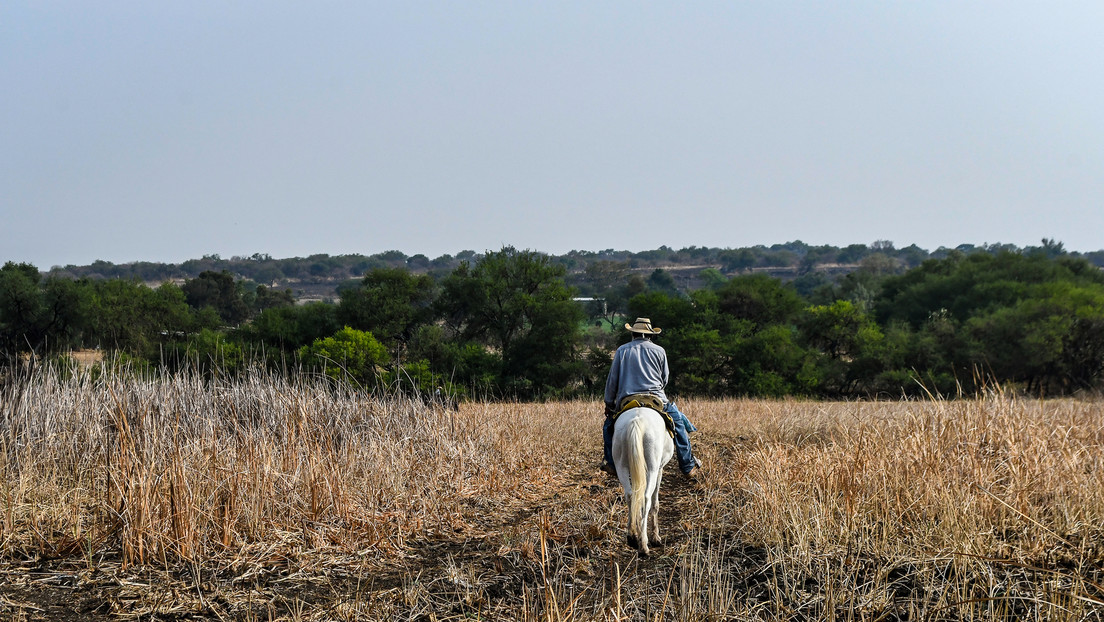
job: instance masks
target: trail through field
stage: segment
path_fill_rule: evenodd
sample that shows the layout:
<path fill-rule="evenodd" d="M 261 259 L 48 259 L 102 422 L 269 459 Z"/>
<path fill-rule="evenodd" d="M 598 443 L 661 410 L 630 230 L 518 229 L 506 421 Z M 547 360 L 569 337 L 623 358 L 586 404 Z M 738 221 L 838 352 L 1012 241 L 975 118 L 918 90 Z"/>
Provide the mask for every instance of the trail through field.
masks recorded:
<path fill-rule="evenodd" d="M 442 617 L 485 606 L 494 611 L 505 601 L 547 605 L 550 586 L 568 580 L 575 598 L 589 592 L 594 596 L 615 589 L 618 572 L 627 578 L 641 564 L 634 550 L 625 544 L 626 507 L 619 482 L 597 468 L 601 448 L 599 439 L 566 456 L 560 472 L 548 476 L 522 494 L 499 500 L 469 499 L 476 517 L 452 533 L 412 544 L 401 565 L 373 577 L 369 591 L 380 597 L 386 592 L 404 592 L 432 605 L 421 613 Z M 666 546 L 654 551 L 651 567 L 670 566 L 670 556 L 693 532 L 693 517 L 699 514 L 700 486 L 684 478 L 671 463 L 666 470 L 661 495 L 661 527 Z"/>

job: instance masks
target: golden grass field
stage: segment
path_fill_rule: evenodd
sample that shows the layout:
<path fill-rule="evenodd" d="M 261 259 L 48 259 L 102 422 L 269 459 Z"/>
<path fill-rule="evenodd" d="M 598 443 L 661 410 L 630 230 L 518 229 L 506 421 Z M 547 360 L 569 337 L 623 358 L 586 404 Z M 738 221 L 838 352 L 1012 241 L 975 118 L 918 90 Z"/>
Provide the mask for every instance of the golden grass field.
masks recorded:
<path fill-rule="evenodd" d="M 457 412 L 400 399 L 381 399 L 255 373 L 243 379 L 206 381 L 188 376 L 160 379 L 40 370 L 28 381 L 6 385 L 0 399 L 0 620 L 1101 620 L 1104 612 L 1104 402 L 1096 400 L 1032 400 L 995 392 L 976 400 L 838 403 L 685 399 L 678 404 L 701 430 L 691 438 L 708 471 L 698 483 L 687 483 L 670 463 L 660 497 L 663 546 L 643 561 L 624 543 L 626 512 L 619 485 L 599 472 L 601 403 L 463 403 Z"/>

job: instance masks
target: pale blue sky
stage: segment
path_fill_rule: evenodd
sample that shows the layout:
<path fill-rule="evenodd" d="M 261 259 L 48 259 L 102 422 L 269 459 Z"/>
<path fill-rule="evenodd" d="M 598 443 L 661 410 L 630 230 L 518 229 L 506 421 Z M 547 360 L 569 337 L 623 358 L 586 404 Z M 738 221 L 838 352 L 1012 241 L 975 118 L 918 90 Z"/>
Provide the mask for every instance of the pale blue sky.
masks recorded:
<path fill-rule="evenodd" d="M 795 240 L 839 246 L 885 239 L 926 248 L 1000 242 L 1031 246 L 1048 236 L 1077 251 L 1104 249 L 1104 3 L 1098 2 L 520 2 L 24 2 L 0 3 L 0 261 L 30 261 L 41 268 L 72 263 L 183 260 L 208 254 L 293 256 L 376 252 L 393 249 L 432 256 L 511 245 L 549 252 L 696 246 L 735 247 Z"/>

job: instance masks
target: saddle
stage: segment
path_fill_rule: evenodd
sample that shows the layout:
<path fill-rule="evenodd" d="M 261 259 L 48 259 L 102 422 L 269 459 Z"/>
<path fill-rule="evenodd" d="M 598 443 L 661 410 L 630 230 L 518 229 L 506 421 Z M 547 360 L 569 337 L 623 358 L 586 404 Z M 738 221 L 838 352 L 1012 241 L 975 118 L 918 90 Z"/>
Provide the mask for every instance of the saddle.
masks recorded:
<path fill-rule="evenodd" d="M 630 409 L 642 407 L 651 409 L 659 413 L 666 427 L 668 433 L 673 439 L 675 435 L 674 423 L 672 419 L 664 410 L 665 403 L 654 395 L 649 393 L 643 393 L 626 396 L 621 401 L 616 412 L 609 417 L 615 421 L 619 415 Z"/>

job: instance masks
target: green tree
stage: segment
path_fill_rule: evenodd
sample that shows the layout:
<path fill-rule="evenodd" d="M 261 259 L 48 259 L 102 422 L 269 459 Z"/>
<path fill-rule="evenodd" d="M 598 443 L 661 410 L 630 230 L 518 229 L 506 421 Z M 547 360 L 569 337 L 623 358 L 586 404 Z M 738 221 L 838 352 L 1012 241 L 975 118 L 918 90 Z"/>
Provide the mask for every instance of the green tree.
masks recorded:
<path fill-rule="evenodd" d="M 880 388 L 875 381 L 884 370 L 887 363 L 884 347 L 884 334 L 869 315 L 850 301 L 838 300 L 832 304 L 808 307 L 798 322 L 799 329 L 806 343 L 821 354 L 818 377 L 820 391 L 835 395 L 876 391 Z"/>
<path fill-rule="evenodd" d="M 243 331 L 247 339 L 255 343 L 275 346 L 281 350 L 296 350 L 317 340 L 333 334 L 341 328 L 337 318 L 337 309 L 335 305 L 319 302 L 314 302 L 303 305 L 287 307 L 282 306 L 270 308 L 261 312 Z"/>
<path fill-rule="evenodd" d="M 685 297 L 675 297 L 663 292 L 650 292 L 634 297 L 630 303 L 630 315 L 650 317 L 654 324 L 663 328 L 663 333 L 655 340 L 667 350 L 671 371 L 669 390 L 670 394 L 772 396 L 811 392 L 816 380 L 799 376 L 807 366 L 807 353 L 797 341 L 790 320 L 801 307 L 800 300 L 775 279 L 758 275 L 733 278 L 718 291 L 698 290 Z"/>
<path fill-rule="evenodd" d="M 249 315 L 249 309 L 243 298 L 243 289 L 228 271 L 215 272 L 207 269 L 194 279 L 187 280 L 182 287 L 187 304 L 198 311 L 206 307 L 213 308 L 225 324 L 235 326 L 247 319 Z"/>
<path fill-rule="evenodd" d="M 384 366 L 390 361 L 386 348 L 370 333 L 346 327 L 331 336 L 316 340 L 309 346 L 305 346 L 299 350 L 299 356 L 305 367 L 317 370 L 339 381 L 351 381 L 371 390 L 379 385 L 385 372 Z"/>
<path fill-rule="evenodd" d="M 770 324 L 747 334 L 730 334 L 726 340 L 727 360 L 721 372 L 725 385 L 725 394 L 766 397 L 781 397 L 797 394 L 810 394 L 820 390 L 821 381 L 806 350 L 798 342 L 793 326 L 781 324 Z"/>
<path fill-rule="evenodd" d="M 660 268 L 656 268 L 647 279 L 648 288 L 650 289 L 676 295 L 679 291 L 674 278 L 669 271 Z"/>
<path fill-rule="evenodd" d="M 718 270 L 714 268 L 706 268 L 699 273 L 699 277 L 702 281 L 707 289 L 718 290 L 722 288 L 727 283 L 728 279 Z"/>
<path fill-rule="evenodd" d="M 790 323 L 805 305 L 795 291 L 784 286 L 780 280 L 764 275 L 735 276 L 724 286 L 718 290 L 718 305 L 721 312 L 738 319 L 745 319 L 751 322 L 755 328 L 778 323 Z"/>
<path fill-rule="evenodd" d="M 498 252 L 488 252 L 474 267 L 464 261 L 443 281 L 439 305 L 440 314 L 461 342 L 475 342 L 501 353 L 500 390 L 527 397 L 565 392 L 582 372 L 577 350 L 583 314 L 580 306 L 572 300 L 573 293 L 564 283 L 564 267 L 551 264 L 547 256 L 533 251 L 519 251 L 509 246 Z"/>
<path fill-rule="evenodd" d="M 807 309 L 802 319 L 800 328 L 810 344 L 834 359 L 854 358 L 862 348 L 864 341 L 881 339 L 881 332 L 870 317 L 850 301 L 838 300 L 830 305 L 813 306 Z"/>
<path fill-rule="evenodd" d="M 216 374 L 231 375 L 241 373 L 245 369 L 247 361 L 245 352 L 239 342 L 218 331 L 205 327 L 174 348 L 178 357 L 184 358 L 169 362 L 170 368 L 187 366 L 198 370 L 207 376 Z"/>
<path fill-rule="evenodd" d="M 183 337 L 189 332 L 202 328 L 187 306 L 183 293 L 180 288 L 170 283 L 163 284 L 155 290 L 135 281 L 113 279 L 95 283 L 89 306 L 90 311 L 88 340 L 92 345 L 123 351 L 133 355 L 157 358 L 156 344 Z"/>
<path fill-rule="evenodd" d="M 996 253 L 949 254 L 946 258 L 926 261 L 918 268 L 887 280 L 874 307 L 881 324 L 904 323 L 915 332 L 915 343 L 910 349 L 910 358 L 922 358 L 937 366 L 930 368 L 934 377 L 954 377 L 960 386 L 973 391 L 975 378 L 1020 384 L 1028 391 L 1041 393 L 1064 392 L 1098 384 L 1104 351 L 1099 332 L 1104 329 L 1098 309 L 1104 292 L 1104 274 L 1081 259 L 1063 255 L 1052 258 L 1041 252 L 1022 254 L 1000 250 Z"/>
<path fill-rule="evenodd" d="M 1027 391 L 1039 393 L 1064 393 L 1072 390 L 1093 388 L 1100 379 L 1104 364 L 1104 287 L 1085 287 L 1059 282 L 1042 285 L 1039 294 L 970 319 L 966 324 L 980 347 L 977 362 L 999 379 L 1022 383 Z"/>
<path fill-rule="evenodd" d="M 856 264 L 872 251 L 864 244 L 853 244 L 839 250 L 837 254 L 837 261 L 844 264 Z"/>
<path fill-rule="evenodd" d="M 67 278 L 50 277 L 45 280 L 42 291 L 44 331 L 47 341 L 48 351 L 58 351 L 81 347 L 88 320 L 88 304 L 91 294 L 91 289 L 87 281 L 75 281 Z"/>
<path fill-rule="evenodd" d="M 886 278 L 874 309 L 879 322 L 903 320 L 918 328 L 935 312 L 945 313 L 960 323 L 997 307 L 1010 306 L 1021 300 L 1038 295 L 1040 285 L 1063 281 L 1078 285 L 1093 286 L 1104 285 L 1104 274 L 1083 260 L 1065 257 L 1054 260 L 1040 254 L 1027 255 L 1005 252 L 994 255 L 979 253 L 968 255 L 953 253 L 944 259 L 926 261 L 918 268 L 899 276 Z"/>
<path fill-rule="evenodd" d="M 6 359 L 13 360 L 22 352 L 38 350 L 45 340 L 44 316 L 46 312 L 40 285 L 41 277 L 38 270 L 31 264 L 7 262 L 0 270 L 0 347 Z"/>
<path fill-rule="evenodd" d="M 607 260 L 598 260 L 588 264 L 584 270 L 585 279 L 593 296 L 599 300 L 589 308 L 589 317 L 598 318 L 612 326 L 616 326 L 617 320 L 625 313 L 625 306 L 628 300 L 623 290 L 629 274 L 627 263 Z"/>
<path fill-rule="evenodd" d="M 744 272 L 757 264 L 758 258 L 756 252 L 751 249 L 745 248 L 734 250 L 727 250 L 723 251 L 719 254 L 719 258 L 723 266 L 723 271 L 727 273 L 738 272 Z"/>
<path fill-rule="evenodd" d="M 265 285 L 258 285 L 254 293 L 252 305 L 252 310 L 258 313 L 267 309 L 279 307 L 290 307 L 295 305 L 295 299 L 290 289 L 279 290 L 275 288 L 266 287 Z"/>
<path fill-rule="evenodd" d="M 436 296 L 435 285 L 430 277 L 413 273 L 403 268 L 377 268 L 368 272 L 357 286 L 343 289 L 337 311 L 338 320 L 345 325 L 370 332 L 395 353 L 411 338 L 418 327 L 431 321 L 433 317 L 432 304 Z"/>

